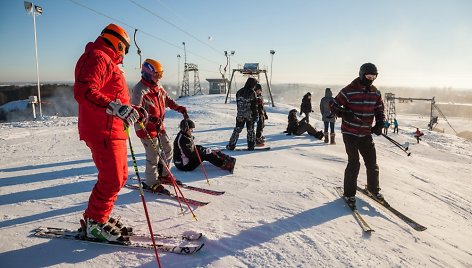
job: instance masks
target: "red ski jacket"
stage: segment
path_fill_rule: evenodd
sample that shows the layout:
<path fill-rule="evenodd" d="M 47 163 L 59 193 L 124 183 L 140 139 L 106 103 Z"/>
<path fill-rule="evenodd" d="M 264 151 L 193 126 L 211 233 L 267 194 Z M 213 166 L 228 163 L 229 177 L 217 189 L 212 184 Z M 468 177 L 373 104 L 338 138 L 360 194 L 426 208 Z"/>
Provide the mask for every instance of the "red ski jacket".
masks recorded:
<path fill-rule="evenodd" d="M 98 37 L 95 41 L 87 44 L 84 52 L 76 64 L 75 73 L 74 96 L 79 105 L 78 127 L 81 140 L 123 139 L 128 138 L 125 132 L 124 122 L 120 119 L 106 113 L 106 109 L 111 101 L 115 101 L 120 100 L 122 104 L 129 105 L 129 92 L 124 75 L 118 66 L 120 58 L 114 50 L 108 46 L 102 38 Z"/>
<path fill-rule="evenodd" d="M 148 112 L 148 119 L 145 126 L 147 131 L 152 138 L 157 137 L 157 134 L 165 131 L 164 120 L 166 106 L 173 110 L 178 111 L 182 106 L 177 105 L 173 99 L 169 97 L 164 88 L 160 85 L 156 84 L 152 84 L 142 79 L 136 85 L 133 90 L 131 98 L 131 104 L 141 106 Z M 139 124 L 135 124 L 135 128 L 137 136 L 142 139 L 147 139 L 146 133 Z"/>

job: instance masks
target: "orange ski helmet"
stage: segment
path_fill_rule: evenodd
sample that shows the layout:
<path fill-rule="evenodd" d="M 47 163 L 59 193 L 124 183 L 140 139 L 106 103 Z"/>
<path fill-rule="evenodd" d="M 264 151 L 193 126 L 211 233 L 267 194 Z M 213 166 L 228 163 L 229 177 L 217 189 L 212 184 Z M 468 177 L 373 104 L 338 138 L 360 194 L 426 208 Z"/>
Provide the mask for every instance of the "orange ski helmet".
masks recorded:
<path fill-rule="evenodd" d="M 115 24 L 109 24 L 108 26 L 103 29 L 100 36 L 110 43 L 118 54 L 123 57 L 126 53 L 127 55 L 130 45 L 130 40 L 129 36 L 125 30 L 119 26 Z"/>
<path fill-rule="evenodd" d="M 142 67 L 141 73 L 144 80 L 149 81 L 157 82 L 158 80 L 162 78 L 163 68 L 160 62 L 152 59 L 146 59 L 143 64 Z"/>

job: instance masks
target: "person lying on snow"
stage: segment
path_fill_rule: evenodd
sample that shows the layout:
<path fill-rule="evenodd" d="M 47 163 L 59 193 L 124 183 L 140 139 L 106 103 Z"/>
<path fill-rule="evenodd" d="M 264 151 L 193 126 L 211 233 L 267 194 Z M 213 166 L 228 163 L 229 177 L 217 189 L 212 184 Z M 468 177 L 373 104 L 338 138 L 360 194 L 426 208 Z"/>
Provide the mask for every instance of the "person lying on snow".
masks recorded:
<path fill-rule="evenodd" d="M 288 135 L 301 135 L 306 132 L 310 135 L 315 137 L 321 140 L 324 136 L 322 131 L 318 131 L 306 121 L 306 117 L 299 121 L 297 117 L 297 111 L 296 109 L 292 109 L 289 113 L 288 118 L 288 123 L 287 130 L 284 132 Z"/>
<path fill-rule="evenodd" d="M 191 119 L 185 119 L 180 122 L 180 131 L 177 135 L 174 141 L 174 147 L 173 160 L 176 168 L 183 171 L 191 171 L 197 168 L 201 163 L 201 161 L 208 161 L 214 165 L 224 170 L 228 170 L 231 174 L 233 172 L 236 161 L 236 159 L 230 156 L 225 154 L 219 150 L 213 150 L 210 148 L 206 148 L 200 145 L 195 145 L 192 134 L 196 124 Z"/>

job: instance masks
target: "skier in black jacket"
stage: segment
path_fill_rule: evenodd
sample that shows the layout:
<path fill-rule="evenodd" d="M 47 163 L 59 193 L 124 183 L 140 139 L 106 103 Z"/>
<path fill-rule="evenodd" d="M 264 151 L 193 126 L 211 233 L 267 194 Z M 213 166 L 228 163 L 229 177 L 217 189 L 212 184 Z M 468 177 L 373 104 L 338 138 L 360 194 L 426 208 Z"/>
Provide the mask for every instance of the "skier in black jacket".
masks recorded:
<path fill-rule="evenodd" d="M 192 133 L 195 126 L 194 122 L 189 119 L 185 119 L 180 122 L 180 131 L 177 135 L 174 141 L 174 146 L 173 161 L 177 169 L 184 171 L 192 171 L 200 165 L 200 161 L 198 157 L 200 156 L 201 161 L 208 161 L 214 165 L 230 172 L 233 173 L 234 168 L 236 161 L 236 159 L 225 154 L 219 150 L 214 150 L 199 145 L 195 145 Z M 196 150 L 198 150 L 198 156 L 197 154 Z"/>
<path fill-rule="evenodd" d="M 259 118 L 257 109 L 256 94 L 254 89 L 258 81 L 255 78 L 249 77 L 246 82 L 244 87 L 238 90 L 236 94 L 237 108 L 236 125 L 233 131 L 232 135 L 226 148 L 229 150 L 234 150 L 236 146 L 239 136 L 243 128 L 245 124 L 247 128 L 247 136 L 248 150 L 254 150 L 255 142 L 256 141 L 254 128 L 254 124 L 259 121 Z"/>

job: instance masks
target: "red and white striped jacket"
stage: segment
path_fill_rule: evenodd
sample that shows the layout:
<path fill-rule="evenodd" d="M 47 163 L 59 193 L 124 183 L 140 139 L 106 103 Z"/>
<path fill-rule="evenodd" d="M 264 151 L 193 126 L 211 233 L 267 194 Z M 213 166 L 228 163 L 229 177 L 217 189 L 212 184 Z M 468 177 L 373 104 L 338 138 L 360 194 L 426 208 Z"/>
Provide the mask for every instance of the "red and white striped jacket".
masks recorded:
<path fill-rule="evenodd" d="M 375 86 L 365 86 L 360 83 L 360 79 L 356 78 L 347 86 L 340 91 L 331 104 L 331 108 L 333 112 L 342 107 L 346 110 L 352 111 L 354 115 L 352 116 L 343 116 L 341 128 L 342 133 L 350 134 L 358 136 L 362 136 L 371 135 L 371 129 L 374 118 L 375 118 L 376 122 L 383 122 L 385 118 L 384 107 L 380 91 L 379 92 Z"/>

